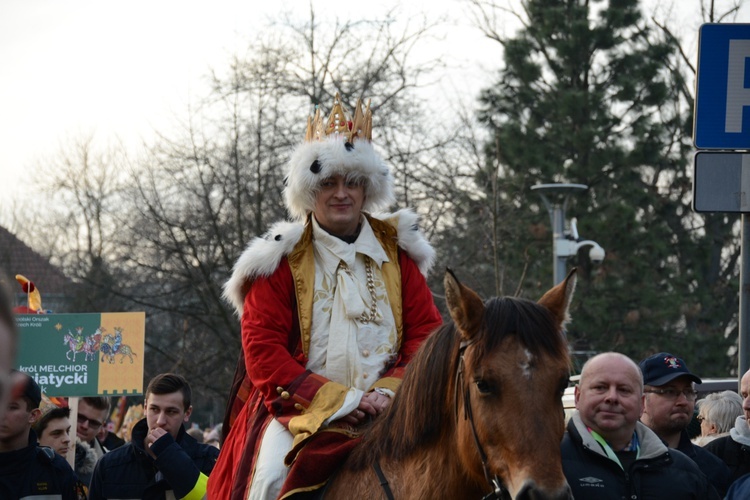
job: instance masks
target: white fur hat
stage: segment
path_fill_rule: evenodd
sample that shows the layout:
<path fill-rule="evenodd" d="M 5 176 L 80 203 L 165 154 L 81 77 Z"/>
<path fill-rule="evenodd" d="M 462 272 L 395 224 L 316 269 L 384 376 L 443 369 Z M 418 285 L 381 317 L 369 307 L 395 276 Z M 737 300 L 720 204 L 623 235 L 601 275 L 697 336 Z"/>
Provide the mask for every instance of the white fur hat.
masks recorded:
<path fill-rule="evenodd" d="M 353 143 L 346 142 L 345 135 L 333 134 L 319 141 L 305 142 L 296 148 L 289 162 L 284 195 L 287 208 L 294 219 L 303 220 L 313 210 L 321 181 L 337 174 L 346 176 L 348 180 L 365 181 L 365 194 L 364 211 L 371 212 L 385 209 L 394 202 L 393 178 L 388 168 L 374 149 L 370 142 L 364 139 L 355 139 Z"/>

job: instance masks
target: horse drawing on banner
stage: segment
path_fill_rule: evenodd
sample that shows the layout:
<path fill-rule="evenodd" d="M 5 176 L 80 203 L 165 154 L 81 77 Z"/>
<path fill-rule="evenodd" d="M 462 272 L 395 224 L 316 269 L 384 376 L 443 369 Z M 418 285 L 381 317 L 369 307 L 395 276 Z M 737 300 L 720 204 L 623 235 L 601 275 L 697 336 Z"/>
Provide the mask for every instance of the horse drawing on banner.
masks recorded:
<path fill-rule="evenodd" d="M 123 363 L 125 357 L 127 356 L 132 364 L 134 361 L 133 356 L 137 355 L 132 350 L 130 346 L 122 343 L 122 328 L 116 327 L 115 330 L 115 335 L 107 334 L 103 337 L 100 347 L 100 351 L 102 354 L 101 362 L 107 361 L 112 365 L 115 361 L 115 355 L 120 355 L 120 363 Z"/>
<path fill-rule="evenodd" d="M 483 302 L 476 293 L 460 283 L 450 270 L 445 277 L 446 299 L 452 320 L 428 338 L 408 367 L 400 388 L 388 409 L 364 433 L 361 443 L 352 451 L 343 467 L 331 478 L 322 494 L 324 499 L 439 498 L 551 499 L 560 500 L 573 498 L 562 471 L 560 445 L 564 430 L 562 395 L 567 386 L 571 366 L 563 331 L 575 285 L 575 269 L 564 281 L 547 292 L 537 303 L 520 298 L 496 297 Z"/>
<path fill-rule="evenodd" d="M 75 362 L 76 354 L 84 351 L 85 341 L 83 335 L 83 327 L 76 327 L 76 333 L 74 336 L 69 329 L 68 333 L 64 335 L 63 340 L 63 345 L 68 344 L 68 350 L 66 353 L 66 359 Z M 70 355 L 72 353 L 73 356 L 71 360 Z"/>

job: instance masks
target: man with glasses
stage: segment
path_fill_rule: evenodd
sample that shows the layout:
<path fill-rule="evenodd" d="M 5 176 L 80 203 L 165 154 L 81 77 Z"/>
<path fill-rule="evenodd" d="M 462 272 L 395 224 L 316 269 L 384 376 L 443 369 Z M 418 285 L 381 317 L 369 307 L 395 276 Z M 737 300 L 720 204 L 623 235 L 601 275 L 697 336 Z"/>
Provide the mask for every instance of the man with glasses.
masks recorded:
<path fill-rule="evenodd" d="M 724 496 L 730 484 L 730 471 L 722 461 L 702 448 L 693 444 L 686 430 L 693 417 L 697 393 L 694 388 L 694 383 L 701 383 L 701 379 L 689 371 L 683 359 L 666 352 L 660 352 L 641 361 L 639 366 L 643 376 L 645 399 L 641 422 L 650 428 L 671 448 L 677 449 L 693 460 L 707 477 L 720 495 Z"/>
<path fill-rule="evenodd" d="M 77 435 L 81 441 L 86 443 L 93 449 L 97 459 L 109 451 L 101 446 L 96 437 L 101 428 L 104 424 L 109 416 L 110 406 L 109 398 L 105 397 L 84 397 L 79 400 L 77 419 Z"/>

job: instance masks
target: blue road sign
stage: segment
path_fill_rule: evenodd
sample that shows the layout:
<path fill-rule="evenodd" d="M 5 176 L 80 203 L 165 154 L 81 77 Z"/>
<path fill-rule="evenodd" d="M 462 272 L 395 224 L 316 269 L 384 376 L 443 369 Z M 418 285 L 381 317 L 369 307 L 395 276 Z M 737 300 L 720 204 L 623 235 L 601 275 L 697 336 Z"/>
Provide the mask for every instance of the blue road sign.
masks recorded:
<path fill-rule="evenodd" d="M 750 149 L 750 24 L 705 24 L 700 27 L 696 102 L 694 120 L 694 143 L 698 149 Z"/>

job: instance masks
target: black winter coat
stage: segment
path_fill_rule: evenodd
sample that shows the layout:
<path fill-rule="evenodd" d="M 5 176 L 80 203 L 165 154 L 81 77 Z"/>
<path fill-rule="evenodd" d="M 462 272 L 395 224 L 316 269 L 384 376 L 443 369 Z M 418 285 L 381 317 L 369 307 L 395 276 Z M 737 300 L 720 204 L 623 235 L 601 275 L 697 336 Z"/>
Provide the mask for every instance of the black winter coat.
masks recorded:
<path fill-rule="evenodd" d="M 45 498 L 52 498 L 56 496 L 64 500 L 74 500 L 78 499 L 77 486 L 77 479 L 72 469 L 66 461 L 49 447 L 39 447 L 34 431 L 30 431 L 29 442 L 27 447 L 11 452 L 0 453 L 0 499 L 8 499 L 31 498 L 38 496 Z"/>
<path fill-rule="evenodd" d="M 667 448 L 658 437 L 644 425 L 638 422 L 636 429 L 640 444 L 640 456 L 625 471 L 615 462 L 606 456 L 599 445 L 590 435 L 576 412 L 570 421 L 561 446 L 564 473 L 576 500 L 589 499 L 605 500 L 610 499 L 652 499 L 656 500 L 673 499 L 688 500 L 719 499 L 718 495 L 705 476 L 694 462 L 679 451 Z"/>
<path fill-rule="evenodd" d="M 181 427 L 176 441 L 166 434 L 150 447 L 157 457 L 156 461 L 143 449 L 143 442 L 148 432 L 147 420 L 143 419 L 133 427 L 131 442 L 106 454 L 100 458 L 95 468 L 89 491 L 89 500 L 113 498 L 137 498 L 147 500 L 162 500 L 166 498 L 166 492 L 173 490 L 176 498 L 182 498 L 193 489 L 201 472 L 207 476 L 211 473 L 219 453 L 219 449 L 210 445 L 200 444 Z"/>
<path fill-rule="evenodd" d="M 683 430 L 677 449 L 694 461 L 705 475 L 709 481 L 717 491 L 720 497 L 724 497 L 732 481 L 730 471 L 723 461 L 711 453 L 699 446 L 692 443 L 686 431 Z"/>
<path fill-rule="evenodd" d="M 730 482 L 733 482 L 740 477 L 750 472 L 750 446 L 744 445 L 737 442 L 729 435 L 714 440 L 708 443 L 704 449 L 712 453 L 722 460 L 729 468 L 731 473 Z"/>

